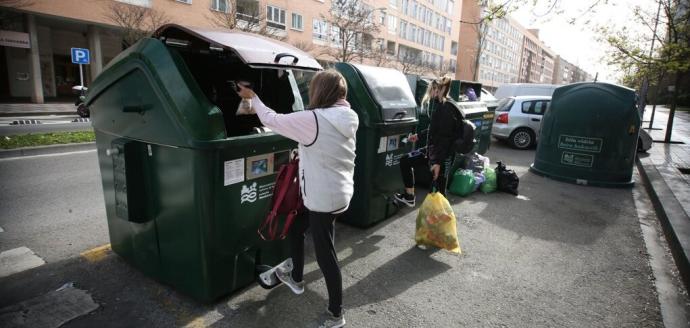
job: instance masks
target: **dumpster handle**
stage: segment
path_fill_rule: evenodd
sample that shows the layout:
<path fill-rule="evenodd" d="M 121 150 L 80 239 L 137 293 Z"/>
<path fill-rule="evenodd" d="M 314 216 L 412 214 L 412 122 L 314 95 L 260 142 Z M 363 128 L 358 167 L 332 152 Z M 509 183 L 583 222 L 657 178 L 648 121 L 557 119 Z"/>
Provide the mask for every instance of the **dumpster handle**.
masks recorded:
<path fill-rule="evenodd" d="M 274 63 L 279 63 L 280 60 L 285 57 L 293 57 L 293 59 L 292 64 L 295 65 L 299 60 L 300 59 L 296 56 L 288 53 L 280 53 L 278 54 L 277 54 L 274 60 Z"/>
<path fill-rule="evenodd" d="M 395 119 L 399 117 L 400 117 L 400 119 L 404 118 L 407 114 L 407 112 L 405 111 L 398 111 L 400 112 L 396 112 L 393 116 L 393 119 Z"/>

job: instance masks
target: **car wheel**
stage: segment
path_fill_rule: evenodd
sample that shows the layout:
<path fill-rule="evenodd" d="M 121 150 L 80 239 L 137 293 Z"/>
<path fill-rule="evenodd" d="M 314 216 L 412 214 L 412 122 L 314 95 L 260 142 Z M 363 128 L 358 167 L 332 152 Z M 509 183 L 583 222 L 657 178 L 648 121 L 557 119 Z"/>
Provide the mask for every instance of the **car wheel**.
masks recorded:
<path fill-rule="evenodd" d="M 524 128 L 520 128 L 512 132 L 509 138 L 509 143 L 515 148 L 524 150 L 532 146 L 534 139 L 534 134 L 531 130 Z"/>

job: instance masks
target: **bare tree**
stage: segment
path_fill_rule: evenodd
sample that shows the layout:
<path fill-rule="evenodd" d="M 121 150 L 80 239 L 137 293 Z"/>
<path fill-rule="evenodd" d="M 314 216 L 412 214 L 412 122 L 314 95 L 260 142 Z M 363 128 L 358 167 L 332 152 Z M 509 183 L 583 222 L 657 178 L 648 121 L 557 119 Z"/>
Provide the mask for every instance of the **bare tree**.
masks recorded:
<path fill-rule="evenodd" d="M 423 63 L 420 51 L 406 50 L 398 53 L 398 60 L 401 70 L 403 74 L 422 74 L 429 70 Z"/>
<path fill-rule="evenodd" d="M 132 45 L 142 38 L 149 36 L 159 27 L 170 22 L 170 19 L 163 13 L 152 8 L 141 6 L 117 2 L 113 2 L 110 7 L 106 17 L 114 23 L 122 28 L 123 32 L 123 47 L 128 47 Z"/>
<path fill-rule="evenodd" d="M 337 61 L 350 62 L 357 59 L 363 60 L 371 46 L 371 36 L 377 34 L 381 26 L 374 21 L 374 13 L 383 9 L 375 9 L 367 3 L 369 1 L 343 0 L 333 0 L 330 9 L 330 15 L 321 15 L 322 20 L 327 23 L 331 30 L 331 40 L 337 46 L 328 53 Z"/>
<path fill-rule="evenodd" d="M 215 10 L 208 17 L 212 24 L 219 27 L 262 35 L 283 41 L 286 37 L 286 33 L 281 35 L 280 29 L 270 27 L 266 22 L 266 11 L 257 0 L 227 0 L 225 8 L 212 8 Z"/>

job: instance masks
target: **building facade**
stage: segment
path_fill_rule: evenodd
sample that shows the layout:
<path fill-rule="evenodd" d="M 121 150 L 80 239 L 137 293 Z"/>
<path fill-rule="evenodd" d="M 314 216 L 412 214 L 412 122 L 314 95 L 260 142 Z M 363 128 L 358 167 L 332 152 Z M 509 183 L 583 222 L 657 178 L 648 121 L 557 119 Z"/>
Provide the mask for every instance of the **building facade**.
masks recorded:
<path fill-rule="evenodd" d="M 170 22 L 200 27 L 220 27 L 222 19 L 228 15 L 238 18 L 240 23 L 252 20 L 247 13 L 259 13 L 255 16 L 260 25 L 270 31 L 272 35 L 307 51 L 324 62 L 337 60 L 329 50 L 339 47 L 338 27 L 327 24 L 332 0 L 108 0 L 94 1 L 72 0 L 28 0 L 12 2 L 17 4 L 12 8 L 0 6 L 0 18 L 3 22 L 0 28 L 4 42 L 0 45 L 0 101 L 20 101 L 24 99 L 39 103 L 71 96 L 71 87 L 80 83 L 79 66 L 71 63 L 70 48 L 88 48 L 91 53 L 91 63 L 85 66 L 83 74 L 86 86 L 98 75 L 106 64 L 127 46 L 127 29 L 116 21 L 114 8 L 124 4 L 147 9 L 152 15 L 145 24 L 152 29 L 157 23 Z M 423 66 L 429 70 L 454 69 L 457 50 L 458 20 L 462 5 L 454 0 L 375 0 L 363 1 L 350 0 L 375 9 L 371 19 L 380 30 L 363 36 L 360 41 L 371 47 L 378 47 L 386 56 L 381 61 L 366 57 L 361 62 L 397 67 L 403 60 L 414 60 L 417 66 Z"/>
<path fill-rule="evenodd" d="M 518 79 L 517 83 L 534 83 L 551 84 L 553 77 L 555 53 L 540 41 L 538 35 L 538 30 L 530 29 L 524 34 Z"/>
<path fill-rule="evenodd" d="M 501 84 L 518 82 L 518 74 L 520 67 L 520 51 L 523 45 L 523 36 L 520 25 L 509 16 L 494 21 L 487 26 L 480 56 L 478 80 L 489 90 L 494 90 Z"/>
<path fill-rule="evenodd" d="M 553 84 L 567 84 L 592 80 L 592 76 L 588 73 L 576 65 L 569 62 L 560 56 L 556 56 L 554 66 Z"/>

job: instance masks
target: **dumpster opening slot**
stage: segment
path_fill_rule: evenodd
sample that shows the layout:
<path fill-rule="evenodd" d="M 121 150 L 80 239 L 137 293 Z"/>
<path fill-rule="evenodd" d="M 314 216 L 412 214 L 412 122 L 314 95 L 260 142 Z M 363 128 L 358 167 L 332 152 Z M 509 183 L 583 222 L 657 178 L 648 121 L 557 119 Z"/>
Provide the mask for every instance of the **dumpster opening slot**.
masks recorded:
<path fill-rule="evenodd" d="M 232 87 L 232 81 L 249 81 L 264 104 L 279 113 L 292 113 L 295 102 L 295 98 L 290 81 L 293 78 L 290 71 L 267 68 L 253 68 L 246 65 L 234 52 L 209 52 L 207 48 L 191 48 L 178 48 L 174 49 L 182 58 L 201 90 L 210 102 L 217 106 L 223 114 L 227 137 L 232 137 L 267 132 L 256 115 L 235 115 L 241 100 Z"/>

